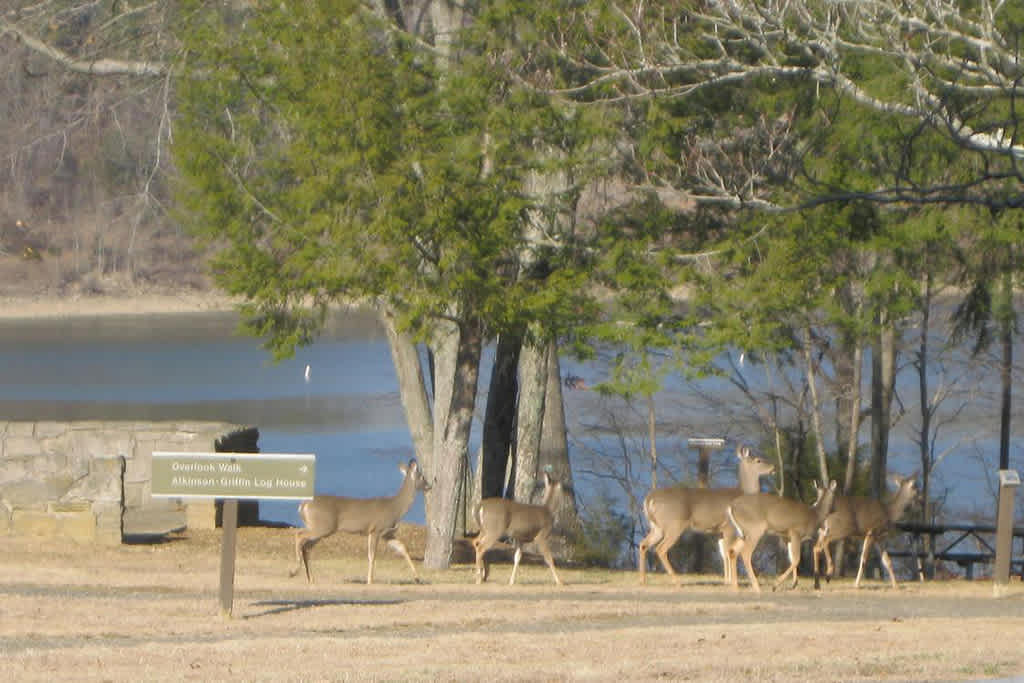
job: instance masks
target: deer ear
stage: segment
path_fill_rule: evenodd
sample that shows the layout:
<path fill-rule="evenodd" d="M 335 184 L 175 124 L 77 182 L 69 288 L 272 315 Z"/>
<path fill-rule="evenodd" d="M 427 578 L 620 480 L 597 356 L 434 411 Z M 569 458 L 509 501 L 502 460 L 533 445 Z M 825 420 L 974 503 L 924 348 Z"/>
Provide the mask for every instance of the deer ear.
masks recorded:
<path fill-rule="evenodd" d="M 403 464 L 400 464 L 398 467 L 401 473 L 405 476 L 407 475 L 410 468 L 411 467 Z"/>

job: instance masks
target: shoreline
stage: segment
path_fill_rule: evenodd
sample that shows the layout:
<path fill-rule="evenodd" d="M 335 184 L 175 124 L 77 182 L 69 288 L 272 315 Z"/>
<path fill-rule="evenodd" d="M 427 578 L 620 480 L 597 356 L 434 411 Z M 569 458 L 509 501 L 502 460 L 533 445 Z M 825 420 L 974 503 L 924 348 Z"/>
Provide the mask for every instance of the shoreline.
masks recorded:
<path fill-rule="evenodd" d="M 76 295 L 63 296 L 47 295 L 13 296 L 0 296 L 0 320 L 25 320 L 60 319 L 81 317 L 165 314 L 207 312 L 229 312 L 234 310 L 239 301 L 222 293 L 210 291 L 206 292 Z"/>

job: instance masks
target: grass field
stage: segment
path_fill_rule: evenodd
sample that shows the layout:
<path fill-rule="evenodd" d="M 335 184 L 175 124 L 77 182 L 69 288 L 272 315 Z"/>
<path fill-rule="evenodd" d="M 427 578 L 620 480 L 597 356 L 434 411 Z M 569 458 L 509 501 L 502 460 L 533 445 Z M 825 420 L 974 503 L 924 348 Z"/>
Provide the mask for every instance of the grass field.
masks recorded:
<path fill-rule="evenodd" d="M 1024 676 L 1024 585 L 1014 580 L 1005 598 L 994 598 L 991 583 L 958 581 L 902 584 L 896 592 L 878 581 L 856 591 L 849 581 L 834 582 L 816 593 L 806 578 L 796 590 L 752 595 L 746 588 L 734 594 L 713 576 L 688 576 L 680 589 L 654 573 L 648 586 L 639 586 L 634 572 L 564 569 L 565 588 L 555 588 L 544 565 L 526 566 L 516 587 L 505 584 L 511 567 L 494 564 L 490 583 L 477 587 L 470 564 L 458 564 L 448 571 L 423 571 L 424 584 L 414 584 L 405 563 L 385 549 L 379 550 L 375 585 L 365 586 L 365 538 L 334 536 L 312 551 L 317 584 L 287 576 L 293 561 L 293 530 L 245 527 L 239 530 L 233 618 L 221 618 L 219 604 L 220 532 L 188 532 L 159 542 L 97 548 L 37 539 L 0 537 L 0 668 L 12 681 L 55 680 L 243 680 L 247 681 L 406 680 L 496 681 L 513 680 L 674 680 L 747 681 L 968 680 Z M 422 556 L 422 529 L 401 528 L 416 561 Z"/>

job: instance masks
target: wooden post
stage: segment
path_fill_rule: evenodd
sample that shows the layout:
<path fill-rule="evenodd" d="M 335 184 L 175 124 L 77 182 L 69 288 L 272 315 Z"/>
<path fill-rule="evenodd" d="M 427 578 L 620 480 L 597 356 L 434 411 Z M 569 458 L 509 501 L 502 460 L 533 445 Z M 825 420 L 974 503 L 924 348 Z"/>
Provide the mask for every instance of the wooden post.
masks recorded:
<path fill-rule="evenodd" d="M 722 438 L 695 437 L 688 439 L 688 445 L 692 448 L 698 448 L 698 454 L 697 481 L 700 488 L 707 488 L 710 484 L 710 455 L 715 450 L 721 449 L 725 444 L 725 440 Z"/>
<path fill-rule="evenodd" d="M 1014 497 L 1020 484 L 1018 471 L 1005 469 L 999 471 L 999 478 L 1000 486 L 999 491 L 996 534 L 996 555 L 993 575 L 994 581 L 994 591 L 997 596 L 1008 586 L 1012 551 L 1014 516 Z"/>
<path fill-rule="evenodd" d="M 222 533 L 223 531 L 220 574 L 220 594 L 221 616 L 228 619 L 232 618 L 233 595 L 235 568 L 237 529 L 238 499 L 229 499 L 223 501 L 222 516 Z"/>
<path fill-rule="evenodd" d="M 698 449 L 697 478 L 698 487 L 707 489 L 710 485 L 710 458 L 713 451 L 720 449 L 725 445 L 725 439 L 717 437 L 694 437 L 688 439 L 688 446 Z M 706 562 L 707 550 L 711 545 L 710 541 L 704 534 L 698 534 L 694 540 L 692 550 L 690 554 L 692 571 L 702 572 Z"/>

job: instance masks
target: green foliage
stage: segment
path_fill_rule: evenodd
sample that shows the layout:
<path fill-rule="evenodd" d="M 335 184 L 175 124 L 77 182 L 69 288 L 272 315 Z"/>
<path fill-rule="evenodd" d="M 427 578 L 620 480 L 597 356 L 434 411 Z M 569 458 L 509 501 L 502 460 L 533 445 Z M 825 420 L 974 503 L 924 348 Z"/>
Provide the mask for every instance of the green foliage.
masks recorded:
<path fill-rule="evenodd" d="M 213 268 L 219 285 L 247 299 L 250 329 L 268 337 L 278 357 L 311 339 L 322 321 L 324 307 L 337 300 L 387 301 L 413 330 L 425 329 L 437 317 L 485 321 L 492 332 L 524 328 L 536 322 L 553 335 L 596 311 L 584 285 L 587 275 L 569 249 L 541 249 L 525 229 L 530 215 L 548 220 L 572 208 L 572 197 L 541 201 L 525 189 L 532 177 L 586 170 L 601 123 L 587 113 L 555 106 L 550 99 L 517 87 L 493 59 L 494 47 L 469 30 L 451 60 L 364 10 L 360 4 L 322 1 L 291 6 L 262 5 L 240 18 L 197 6 L 197 22 L 185 32 L 189 67 L 179 89 L 182 106 L 176 133 L 176 152 L 187 182 L 179 193 L 195 232 L 214 253 Z M 530 252 L 536 269 L 521 278 L 519 263 Z"/>
<path fill-rule="evenodd" d="M 602 493 L 581 512 L 579 532 L 574 536 L 571 553 L 574 563 L 586 567 L 620 568 L 631 564 L 632 558 L 627 557 L 633 522 L 616 508 L 616 504 L 606 493 Z"/>

